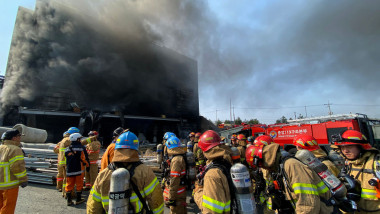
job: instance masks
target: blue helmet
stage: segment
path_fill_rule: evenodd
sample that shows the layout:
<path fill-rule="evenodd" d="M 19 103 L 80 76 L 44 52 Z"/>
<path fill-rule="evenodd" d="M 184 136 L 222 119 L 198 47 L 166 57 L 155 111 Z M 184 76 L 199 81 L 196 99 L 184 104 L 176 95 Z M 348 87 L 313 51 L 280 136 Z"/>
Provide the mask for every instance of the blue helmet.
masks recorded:
<path fill-rule="evenodd" d="M 166 132 L 164 135 L 163 139 L 166 140 L 167 140 L 171 137 L 173 136 L 176 137 L 176 135 L 174 133 L 170 132 Z"/>
<path fill-rule="evenodd" d="M 81 131 L 77 128 L 75 127 L 70 127 L 67 132 L 67 133 L 71 134 L 78 133 Z"/>
<path fill-rule="evenodd" d="M 182 147 L 180 140 L 180 139 L 175 136 L 170 137 L 168 140 L 167 138 L 166 145 L 168 149 L 178 148 L 176 147 Z"/>
<path fill-rule="evenodd" d="M 122 133 L 118 138 L 115 145 L 115 149 L 129 149 L 138 150 L 139 148 L 139 141 L 136 135 L 133 133 L 129 131 L 128 132 Z"/>
<path fill-rule="evenodd" d="M 63 133 L 63 138 L 67 133 L 68 135 L 68 131 L 67 131 Z"/>

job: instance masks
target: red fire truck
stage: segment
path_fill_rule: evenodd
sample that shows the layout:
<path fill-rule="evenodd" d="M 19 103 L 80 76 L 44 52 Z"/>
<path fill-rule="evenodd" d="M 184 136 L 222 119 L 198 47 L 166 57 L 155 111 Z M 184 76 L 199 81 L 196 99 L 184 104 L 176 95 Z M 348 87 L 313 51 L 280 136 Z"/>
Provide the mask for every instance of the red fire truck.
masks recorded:
<path fill-rule="evenodd" d="M 360 131 L 366 136 L 374 147 L 379 148 L 380 146 L 380 119 L 367 118 L 367 115 L 361 114 L 342 114 L 340 115 L 332 115 L 326 116 L 292 120 L 285 124 L 259 125 L 246 125 L 228 130 L 221 131 L 221 135 L 229 139 L 232 134 L 238 134 L 242 133 L 248 136 L 252 136 L 256 137 L 265 134 L 271 136 L 274 140 L 274 141 L 282 146 L 292 144 L 293 140 L 293 137 L 299 134 L 308 134 L 315 137 L 319 144 L 323 144 L 328 145 L 331 141 L 331 135 L 341 133 L 346 130 L 351 129 Z"/>

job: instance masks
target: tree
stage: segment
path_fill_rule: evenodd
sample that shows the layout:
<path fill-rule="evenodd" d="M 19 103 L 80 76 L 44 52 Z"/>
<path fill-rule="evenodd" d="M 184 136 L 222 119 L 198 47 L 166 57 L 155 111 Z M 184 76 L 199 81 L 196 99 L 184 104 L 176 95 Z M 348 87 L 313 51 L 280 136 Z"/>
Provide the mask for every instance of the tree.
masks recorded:
<path fill-rule="evenodd" d="M 239 125 L 243 122 L 239 116 L 235 121 L 235 124 L 238 125 Z"/>
<path fill-rule="evenodd" d="M 223 124 L 221 123 L 223 122 L 218 119 L 215 123 L 217 126 L 221 124 Z"/>
<path fill-rule="evenodd" d="M 231 124 L 231 121 L 229 120 L 225 120 L 224 123 L 227 124 Z"/>
<path fill-rule="evenodd" d="M 247 123 L 251 125 L 256 124 L 260 124 L 259 120 L 255 118 L 256 119 L 250 119 Z"/>
<path fill-rule="evenodd" d="M 276 120 L 276 124 L 285 123 L 287 123 L 287 120 L 285 116 L 282 116 L 280 119 Z M 290 118 L 289 118 L 290 120 L 292 119 Z"/>
<path fill-rule="evenodd" d="M 303 119 L 305 117 L 301 114 L 300 113 L 297 119 Z"/>

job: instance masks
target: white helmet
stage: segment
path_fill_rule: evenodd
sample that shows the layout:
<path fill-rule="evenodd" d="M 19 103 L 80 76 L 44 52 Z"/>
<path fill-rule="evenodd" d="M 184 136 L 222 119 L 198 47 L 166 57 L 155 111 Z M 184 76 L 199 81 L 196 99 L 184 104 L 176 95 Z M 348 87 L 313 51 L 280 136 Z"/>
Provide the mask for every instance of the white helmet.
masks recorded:
<path fill-rule="evenodd" d="M 73 142 L 75 141 L 79 141 L 77 140 L 83 137 L 82 136 L 80 133 L 73 133 L 75 134 L 71 134 L 69 137 L 69 140 Z"/>

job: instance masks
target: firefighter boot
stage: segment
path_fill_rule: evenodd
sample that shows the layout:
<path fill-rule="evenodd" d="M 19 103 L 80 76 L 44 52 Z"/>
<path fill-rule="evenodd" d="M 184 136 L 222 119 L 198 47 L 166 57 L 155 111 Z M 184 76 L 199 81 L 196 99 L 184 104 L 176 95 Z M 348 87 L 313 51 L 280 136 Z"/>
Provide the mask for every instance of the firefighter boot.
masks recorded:
<path fill-rule="evenodd" d="M 77 196 L 76 200 L 75 205 L 77 205 L 82 203 L 86 200 L 82 198 L 81 197 L 82 192 L 77 192 L 77 195 L 76 198 Z"/>
<path fill-rule="evenodd" d="M 67 206 L 73 205 L 72 204 L 72 198 L 70 192 L 66 195 L 67 199 Z"/>

